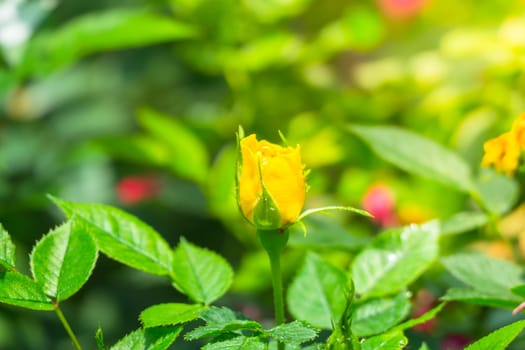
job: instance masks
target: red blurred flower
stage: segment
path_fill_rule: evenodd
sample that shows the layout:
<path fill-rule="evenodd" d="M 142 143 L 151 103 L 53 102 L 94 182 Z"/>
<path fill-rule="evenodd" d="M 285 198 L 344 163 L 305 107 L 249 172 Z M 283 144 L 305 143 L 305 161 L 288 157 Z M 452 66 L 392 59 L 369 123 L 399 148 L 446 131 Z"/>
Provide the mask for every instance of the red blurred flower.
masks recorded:
<path fill-rule="evenodd" d="M 448 335 L 443 339 L 441 346 L 441 350 L 462 350 L 470 344 L 471 340 L 466 335 L 453 333 Z"/>
<path fill-rule="evenodd" d="M 125 177 L 118 182 L 116 190 L 118 198 L 122 203 L 130 205 L 135 204 L 154 197 L 157 196 L 160 190 L 160 185 L 159 181 L 155 176 L 149 175 L 145 175 L 141 176 L 131 176 Z"/>
<path fill-rule="evenodd" d="M 383 227 L 395 226 L 398 222 L 397 214 L 395 212 L 395 201 L 392 193 L 387 186 L 377 184 L 370 187 L 365 194 L 362 200 L 362 207 L 374 216 L 373 220 L 379 225 Z"/>
<path fill-rule="evenodd" d="M 378 0 L 379 5 L 381 9 L 386 16 L 390 18 L 397 19 L 403 19 L 415 16 L 415 15 L 419 14 L 428 1 L 424 0 Z"/>

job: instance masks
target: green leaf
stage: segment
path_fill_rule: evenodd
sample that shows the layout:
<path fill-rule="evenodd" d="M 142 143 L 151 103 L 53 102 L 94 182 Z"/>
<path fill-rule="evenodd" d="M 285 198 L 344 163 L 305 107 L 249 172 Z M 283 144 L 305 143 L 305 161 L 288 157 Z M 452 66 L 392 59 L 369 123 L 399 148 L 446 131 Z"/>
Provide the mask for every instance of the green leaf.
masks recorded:
<path fill-rule="evenodd" d="M 347 229 L 340 224 L 329 218 L 325 218 L 322 216 L 312 216 L 303 220 L 304 229 L 300 225 L 292 225 L 290 228 L 290 237 L 289 244 L 295 246 L 302 246 L 318 248 L 333 249 L 345 249 L 354 251 L 365 246 L 370 240 L 369 236 L 355 227 Z M 307 234 L 304 234 L 305 227 Z"/>
<path fill-rule="evenodd" d="M 430 350 L 427 344 L 426 343 L 422 343 L 419 349 L 420 350 Z"/>
<path fill-rule="evenodd" d="M 281 66 L 293 63 L 299 55 L 302 47 L 302 43 L 299 37 L 288 32 L 276 32 L 274 31 L 262 37 L 252 39 L 243 47 L 238 50 L 230 52 L 229 57 L 225 57 L 224 62 L 229 70 L 233 69 L 251 72 L 261 71 L 273 66 Z"/>
<path fill-rule="evenodd" d="M 386 160 L 406 171 L 417 175 L 437 181 L 441 183 L 466 192 L 472 192 L 475 187 L 471 174 L 471 170 L 466 162 L 455 153 L 447 149 L 434 141 L 409 131 L 400 128 L 389 126 L 351 126 L 350 131 L 354 133 L 368 143 L 375 152 Z"/>
<path fill-rule="evenodd" d="M 408 341 L 402 332 L 391 332 L 388 333 L 372 337 L 365 340 L 361 345 L 361 350 L 401 350 L 407 345 Z"/>
<path fill-rule="evenodd" d="M 408 293 L 403 292 L 392 298 L 371 299 L 366 301 L 362 304 L 356 305 L 352 319 L 351 329 L 356 336 L 365 337 L 385 332 L 405 318 L 410 313 L 411 305 L 408 297 Z"/>
<path fill-rule="evenodd" d="M 400 324 L 393 328 L 393 330 L 398 331 L 403 331 L 407 329 L 411 328 L 415 326 L 426 322 L 435 317 L 443 308 L 446 304 L 447 303 L 443 302 L 430 310 L 426 312 L 422 315 L 416 318 L 408 320 Z"/>
<path fill-rule="evenodd" d="M 310 325 L 304 322 L 300 321 L 293 321 L 293 322 L 280 325 L 269 330 L 265 333 L 278 341 L 282 342 L 286 344 L 301 344 L 308 341 L 313 340 L 318 335 L 318 330 Z"/>
<path fill-rule="evenodd" d="M 488 222 L 489 218 L 486 213 L 470 211 L 466 211 L 464 212 L 460 212 L 448 218 L 438 221 L 440 234 L 444 235 L 448 235 L 461 233 L 475 229 L 483 226 Z"/>
<path fill-rule="evenodd" d="M 176 325 L 194 320 L 199 317 L 199 315 L 206 307 L 202 305 L 198 304 L 168 303 L 160 304 L 154 305 L 142 311 L 139 317 L 145 328 L 170 325 Z"/>
<path fill-rule="evenodd" d="M 103 335 L 103 332 L 100 326 L 100 324 L 96 331 L 95 338 L 97 346 L 97 350 L 105 350 L 106 348 Z"/>
<path fill-rule="evenodd" d="M 41 310 L 50 311 L 55 309 L 50 298 L 46 296 L 37 283 L 27 276 L 17 272 L 6 271 L 2 272 L 0 270 L 0 303 L 12 305 L 35 310 Z"/>
<path fill-rule="evenodd" d="M 521 284 L 521 285 L 516 286 L 510 289 L 512 293 L 524 298 L 525 298 L 525 284 Z"/>
<path fill-rule="evenodd" d="M 467 288 L 449 288 L 445 295 L 441 297 L 441 300 L 448 301 L 459 301 L 498 308 L 514 308 L 522 299 L 516 296 L 510 297 L 507 295 L 500 295 L 497 291 L 491 292 Z"/>
<path fill-rule="evenodd" d="M 289 287 L 287 295 L 287 302 L 290 313 L 297 319 L 305 321 L 316 327 L 327 329 L 331 329 L 333 324 L 339 320 L 344 310 L 346 302 L 345 293 L 348 288 L 348 283 L 347 278 L 344 272 L 324 261 L 317 255 L 313 253 L 308 253 L 303 265 Z"/>
<path fill-rule="evenodd" d="M 233 339 L 219 342 L 211 343 L 206 345 L 201 349 L 206 350 L 266 350 L 266 345 L 257 338 L 255 337 L 248 337 L 240 336 Z"/>
<path fill-rule="evenodd" d="M 187 333 L 184 337 L 188 340 L 193 340 L 205 337 L 215 337 L 229 333 L 234 333 L 241 335 L 240 331 L 251 331 L 255 333 L 262 333 L 263 331 L 262 326 L 256 322 L 248 319 L 242 315 L 234 312 L 230 309 L 224 307 L 220 308 L 216 307 L 212 307 L 202 311 L 200 317 L 206 321 L 206 325 L 197 328 Z"/>
<path fill-rule="evenodd" d="M 137 218 L 117 208 L 99 204 L 87 204 L 68 202 L 52 197 L 53 201 L 70 217 L 74 215 L 85 220 L 93 227 L 92 234 L 99 249 L 109 257 L 129 266 L 152 274 L 163 275 L 170 274 L 172 267 L 172 252 L 167 242 L 152 228 Z"/>
<path fill-rule="evenodd" d="M 102 51 L 138 47 L 163 42 L 192 37 L 196 34 L 193 28 L 172 18 L 155 13 L 142 10 L 121 9 L 114 10 L 91 14 L 76 18 L 56 30 L 41 34 L 29 42 L 22 68 L 25 74 L 43 74 L 71 63 L 87 55 Z"/>
<path fill-rule="evenodd" d="M 513 323 L 509 325 L 503 327 L 495 331 L 484 337 L 472 344 L 466 347 L 465 350 L 502 350 L 506 349 L 509 344 L 516 338 L 525 327 L 525 320 L 521 320 Z"/>
<path fill-rule="evenodd" d="M 101 146 L 112 158 L 120 159 L 142 165 L 149 165 L 162 166 L 168 164 L 170 161 L 170 153 L 166 146 L 161 142 L 149 136 L 143 135 L 130 135 L 128 136 L 113 136 L 97 140 L 97 145 Z"/>
<path fill-rule="evenodd" d="M 350 279 L 350 288 L 346 296 L 345 308 L 341 317 L 334 325 L 332 332 L 326 341 L 326 350 L 356 350 L 360 349 L 359 342 L 359 338 L 352 332 L 351 327 L 354 307 L 355 293 L 353 282 Z"/>
<path fill-rule="evenodd" d="M 231 144 L 222 149 L 217 156 L 208 176 L 208 183 L 207 190 L 209 203 L 211 212 L 223 220 L 228 221 L 233 218 L 237 218 L 239 214 L 239 210 L 235 197 L 231 194 L 235 193 L 235 182 L 236 164 L 237 150 Z"/>
<path fill-rule="evenodd" d="M 59 301 L 65 300 L 79 290 L 88 280 L 94 268 L 98 256 L 98 252 L 95 244 L 89 232 L 90 227 L 83 220 L 76 220 L 74 216 L 71 220 L 58 227 L 43 237 L 34 247 L 30 257 L 31 268 L 34 278 L 41 287 L 45 294 Z"/>
<path fill-rule="evenodd" d="M 438 252 L 437 232 L 438 232 L 436 223 L 429 223 L 421 226 L 413 225 L 400 229 L 383 232 L 366 248 L 355 258 L 352 267 L 352 276 L 355 284 L 356 292 L 364 297 L 378 297 L 402 291 L 415 280 L 430 266 L 437 256 Z"/>
<path fill-rule="evenodd" d="M 173 255 L 173 283 L 176 288 L 183 293 L 189 296 L 193 301 L 208 304 L 220 298 L 229 288 L 233 280 L 233 270 L 227 261 L 219 255 L 206 249 L 195 246 L 182 238 Z"/>
<path fill-rule="evenodd" d="M 139 329 L 129 334 L 120 340 L 120 341 L 110 348 L 110 350 L 166 350 L 174 342 L 182 330 L 181 326 L 176 327 L 160 327 L 143 329 Z"/>
<path fill-rule="evenodd" d="M 12 241 L 8 233 L 0 223 L 0 266 L 3 266 L 6 270 L 11 270 L 15 269 L 15 246 Z"/>
<path fill-rule="evenodd" d="M 498 299 L 505 300 L 520 300 L 510 290 L 511 288 L 524 283 L 522 278 L 523 270 L 521 267 L 510 262 L 493 258 L 477 253 L 461 253 L 441 259 L 446 269 L 455 277 L 475 290 L 489 296 L 498 296 Z"/>
<path fill-rule="evenodd" d="M 209 155 L 202 141 L 189 130 L 186 125 L 174 117 L 171 117 L 149 109 L 144 109 L 139 112 L 139 122 L 153 137 L 164 144 L 169 152 L 169 157 L 170 161 L 167 165 L 179 176 L 201 183 L 205 181 L 207 176 L 209 165 Z"/>
<path fill-rule="evenodd" d="M 350 49 L 363 50 L 367 50 L 376 46 L 384 35 L 385 31 L 384 21 L 380 17 L 377 12 L 367 6 L 353 6 L 351 10 L 338 17 L 335 21 L 330 22 L 320 30 L 318 36 L 309 47 L 307 54 L 308 61 L 318 61 L 325 60 L 330 56 L 338 52 Z"/>
<path fill-rule="evenodd" d="M 504 175 L 497 173 L 493 170 L 485 170 L 481 175 L 477 183 L 477 187 L 481 197 L 480 198 L 488 210 L 495 213 L 503 214 L 509 211 L 515 204 L 519 197 L 519 186 L 517 181 Z"/>

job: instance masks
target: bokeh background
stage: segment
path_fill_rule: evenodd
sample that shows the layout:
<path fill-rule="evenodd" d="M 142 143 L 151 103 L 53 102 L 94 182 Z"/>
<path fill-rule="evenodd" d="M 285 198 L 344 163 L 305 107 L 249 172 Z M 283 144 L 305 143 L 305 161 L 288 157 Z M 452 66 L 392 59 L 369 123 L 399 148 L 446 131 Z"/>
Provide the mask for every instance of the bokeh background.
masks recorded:
<path fill-rule="evenodd" d="M 182 237 L 222 254 L 233 264 L 237 275 L 231 292 L 219 301 L 259 320 L 272 319 L 268 264 L 258 247 L 253 230 L 240 219 L 233 195 L 235 135 L 238 126 L 267 140 L 278 142 L 280 130 L 290 144 L 300 144 L 309 175 L 308 208 L 334 204 L 364 207 L 376 215 L 374 222 L 343 214 L 312 219 L 309 236 L 295 235 L 286 256 L 285 276 L 290 279 L 307 249 L 315 249 L 335 264 L 345 266 L 356 251 L 384 228 L 443 218 L 472 205 L 466 195 L 401 171 L 381 159 L 347 129 L 349 124 L 395 124 L 432 139 L 459 153 L 475 169 L 479 169 L 483 141 L 508 129 L 513 119 L 525 110 L 525 5 L 524 1 L 429 0 L 181 0 L 119 1 L 1 0 L 0 13 L 0 221 L 16 242 L 20 270 L 28 271 L 28 254 L 37 239 L 65 219 L 47 198 L 47 193 L 69 200 L 112 204 L 132 213 L 158 230 L 173 245 Z M 94 335 L 99 324 L 109 345 L 140 325 L 136 316 L 149 305 L 182 299 L 166 280 L 137 272 L 101 256 L 93 276 L 81 292 L 62 306 L 85 347 L 94 348 Z M 432 349 L 458 349 L 496 327 L 510 322 L 508 311 L 458 304 L 448 306 L 438 319 L 408 333 L 414 347 L 424 338 Z M 28 311 L 1 305 L 0 310 L 0 349 L 70 349 L 69 341 L 54 314 Z M 437 268 L 414 285 L 414 315 L 430 309 L 451 279 Z M 485 241 L 475 232 L 447 241 L 445 250 L 474 244 L 494 256 L 511 258 L 511 249 L 505 241 Z M 200 344 L 177 342 L 174 349 L 198 349 Z"/>

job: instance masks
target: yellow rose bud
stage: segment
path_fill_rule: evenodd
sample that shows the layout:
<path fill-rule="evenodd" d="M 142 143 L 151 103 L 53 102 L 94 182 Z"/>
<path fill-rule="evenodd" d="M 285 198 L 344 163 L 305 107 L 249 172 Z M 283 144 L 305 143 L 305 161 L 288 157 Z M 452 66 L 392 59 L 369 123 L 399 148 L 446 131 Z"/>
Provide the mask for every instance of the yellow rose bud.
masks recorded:
<path fill-rule="evenodd" d="M 304 172 L 304 167 L 301 161 L 299 146 L 293 147 L 283 147 L 263 140 L 258 142 L 255 134 L 245 137 L 240 136 L 237 175 L 237 198 L 240 209 L 245 218 L 260 229 L 277 229 L 295 222 L 300 214 L 305 201 L 306 186 Z"/>

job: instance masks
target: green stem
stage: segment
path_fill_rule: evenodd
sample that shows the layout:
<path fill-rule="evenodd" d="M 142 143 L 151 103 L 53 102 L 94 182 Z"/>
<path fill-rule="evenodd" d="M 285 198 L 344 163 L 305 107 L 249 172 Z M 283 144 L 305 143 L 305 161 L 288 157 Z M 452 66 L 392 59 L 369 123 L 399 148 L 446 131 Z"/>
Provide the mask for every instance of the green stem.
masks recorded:
<path fill-rule="evenodd" d="M 272 282 L 274 303 L 275 321 L 277 325 L 283 324 L 285 322 L 284 301 L 283 295 L 282 276 L 280 262 L 281 258 L 281 254 L 285 247 L 288 240 L 288 233 L 277 230 L 258 230 L 257 233 L 260 241 L 267 253 L 270 261 L 272 278 Z M 285 344 L 280 342 L 278 344 L 278 350 L 285 350 Z"/>
<path fill-rule="evenodd" d="M 77 338 L 67 320 L 61 310 L 58 304 L 59 303 L 55 303 L 55 311 L 63 326 L 71 339 L 73 343 L 73 344 L 77 350 L 82 350 L 82 348 Z"/>
<path fill-rule="evenodd" d="M 271 269 L 274 304 L 275 320 L 277 325 L 283 324 L 285 322 L 284 309 L 283 293 L 282 280 L 282 275 L 280 265 L 280 255 L 274 256 L 269 254 Z"/>

